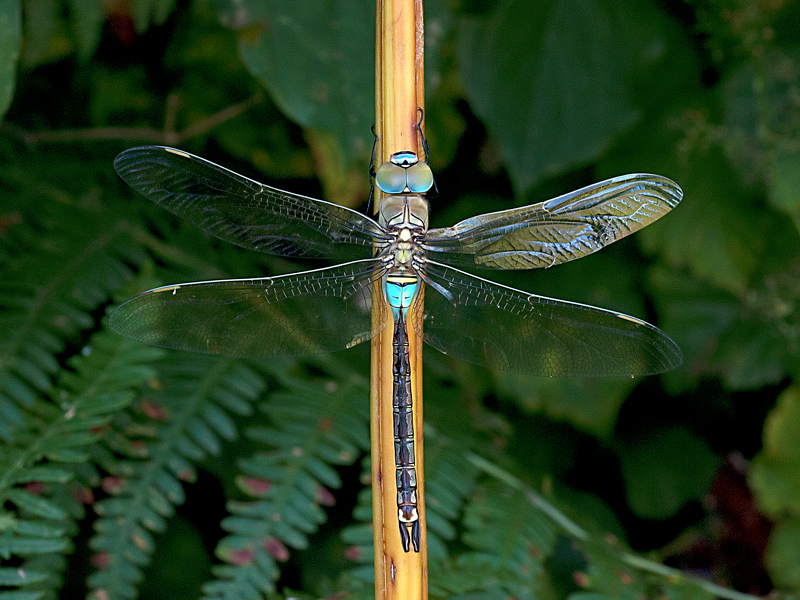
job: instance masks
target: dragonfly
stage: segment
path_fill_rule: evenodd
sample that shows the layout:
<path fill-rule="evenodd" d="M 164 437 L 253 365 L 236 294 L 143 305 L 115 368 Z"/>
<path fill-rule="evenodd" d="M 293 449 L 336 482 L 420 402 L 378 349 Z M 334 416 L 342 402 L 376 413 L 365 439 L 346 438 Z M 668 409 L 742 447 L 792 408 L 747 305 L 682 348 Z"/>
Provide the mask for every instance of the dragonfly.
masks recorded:
<path fill-rule="evenodd" d="M 181 150 L 155 145 L 126 150 L 113 163 L 122 179 L 153 202 L 220 239 L 254 251 L 299 258 L 325 258 L 348 262 L 334 266 L 278 276 L 185 283 L 154 288 L 124 302 L 110 315 L 110 327 L 126 337 L 162 347 L 237 357 L 263 358 L 312 355 L 349 348 L 372 338 L 393 323 L 393 415 L 399 532 L 405 552 L 420 550 L 420 529 L 414 449 L 413 406 L 408 347 L 408 323 L 423 340 L 446 355 L 491 368 L 544 376 L 633 377 L 666 372 L 682 364 L 681 349 L 664 333 L 644 320 L 618 312 L 538 295 L 495 283 L 468 273 L 462 268 L 513 269 L 549 268 L 590 254 L 655 221 L 680 203 L 683 191 L 672 180 L 653 174 L 632 174 L 612 178 L 540 203 L 471 217 L 450 227 L 428 229 L 428 193 L 435 188 L 426 150 L 424 162 L 412 151 L 397 152 L 376 170 L 369 168 L 375 185 L 384 193 L 377 220 L 343 206 L 270 187 Z"/>

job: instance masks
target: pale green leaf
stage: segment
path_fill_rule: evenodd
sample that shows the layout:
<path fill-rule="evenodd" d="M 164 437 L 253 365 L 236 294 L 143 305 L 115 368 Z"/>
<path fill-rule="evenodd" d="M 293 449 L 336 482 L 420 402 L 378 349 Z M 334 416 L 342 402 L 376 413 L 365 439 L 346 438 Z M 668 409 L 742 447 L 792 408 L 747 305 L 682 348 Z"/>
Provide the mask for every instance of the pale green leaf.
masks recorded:
<path fill-rule="evenodd" d="M 103 6 L 101 0 L 69 0 L 70 18 L 77 41 L 78 56 L 83 60 L 88 60 L 95 50 L 99 42 L 104 20 Z"/>
<path fill-rule="evenodd" d="M 776 208 L 793 215 L 800 213 L 800 151 L 778 151 L 772 157 L 769 174 L 768 185 L 768 192 L 770 201 Z"/>
<path fill-rule="evenodd" d="M 645 434 L 625 444 L 620 451 L 621 470 L 624 478 L 628 503 L 634 513 L 643 518 L 656 519 L 668 518 L 678 512 L 688 501 L 700 499 L 707 491 L 719 462 L 718 458 L 704 440 L 679 427 L 665 427 Z"/>
<path fill-rule="evenodd" d="M 771 577 L 776 585 L 796 590 L 800 588 L 800 554 L 797 550 L 800 546 L 800 519 L 794 518 L 777 524 L 771 533 L 765 556 L 765 562 Z"/>
<path fill-rule="evenodd" d="M 788 511 L 794 514 L 800 514 L 800 438 L 797 434 L 800 429 L 800 389 L 792 386 L 780 395 L 777 405 L 770 413 L 764 427 L 764 447 L 754 460 L 750 474 L 750 482 L 760 505 L 767 514 L 776 517 Z"/>
<path fill-rule="evenodd" d="M 375 20 L 373 6 L 346 0 L 320 0 L 313 2 L 284 2 L 277 0 L 243 0 L 230 3 L 228 20 L 240 29 L 240 53 L 250 72 L 262 82 L 283 112 L 303 127 L 319 129 L 335 139 L 345 163 L 351 163 L 355 157 L 366 157 L 372 143 L 370 129 L 374 120 L 374 42 Z"/>

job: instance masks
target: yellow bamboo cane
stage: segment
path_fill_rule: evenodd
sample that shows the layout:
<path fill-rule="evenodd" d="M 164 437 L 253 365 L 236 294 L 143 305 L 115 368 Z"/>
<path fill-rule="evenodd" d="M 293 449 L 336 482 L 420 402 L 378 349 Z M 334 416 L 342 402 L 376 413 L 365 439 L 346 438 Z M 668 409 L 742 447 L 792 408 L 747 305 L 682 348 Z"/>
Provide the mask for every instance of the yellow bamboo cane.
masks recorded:
<path fill-rule="evenodd" d="M 421 529 L 421 552 L 404 552 L 398 528 L 392 405 L 392 323 L 388 323 L 381 334 L 372 341 L 371 398 L 371 437 L 376 600 L 427 600 L 427 555 L 422 442 L 422 342 L 417 336 L 409 314 L 408 330 L 414 419 L 418 504 Z M 423 157 L 421 142 L 417 134 L 418 108 L 424 109 L 423 35 L 422 0 L 377 0 L 376 35 L 376 113 L 375 122 L 378 141 L 375 158 L 376 168 L 396 151 L 411 150 Z M 376 207 L 382 199 L 382 193 L 376 188 Z M 381 292 L 376 288 L 376 300 L 382 302 Z"/>

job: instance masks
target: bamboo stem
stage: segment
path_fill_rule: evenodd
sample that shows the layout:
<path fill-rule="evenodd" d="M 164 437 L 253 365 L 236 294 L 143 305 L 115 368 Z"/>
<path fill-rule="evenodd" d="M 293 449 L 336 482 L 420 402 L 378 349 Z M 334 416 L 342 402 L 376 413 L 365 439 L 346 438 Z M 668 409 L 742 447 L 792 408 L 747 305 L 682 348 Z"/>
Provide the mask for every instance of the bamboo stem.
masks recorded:
<path fill-rule="evenodd" d="M 405 552 L 402 546 L 398 525 L 392 405 L 392 316 L 389 310 L 389 322 L 372 344 L 371 399 L 373 518 L 375 549 L 375 580 L 376 600 L 427 600 L 427 555 L 424 494 L 422 431 L 422 349 L 413 324 L 409 319 L 408 330 L 414 419 L 418 506 L 421 526 L 421 552 Z M 422 0 L 377 0 L 376 27 L 376 131 L 378 142 L 375 158 L 376 168 L 396 151 L 411 150 L 422 156 L 421 140 L 417 139 L 418 108 L 424 108 Z M 383 301 L 381 289 L 374 290 L 376 304 Z M 376 189 L 376 207 L 382 199 L 382 194 Z"/>

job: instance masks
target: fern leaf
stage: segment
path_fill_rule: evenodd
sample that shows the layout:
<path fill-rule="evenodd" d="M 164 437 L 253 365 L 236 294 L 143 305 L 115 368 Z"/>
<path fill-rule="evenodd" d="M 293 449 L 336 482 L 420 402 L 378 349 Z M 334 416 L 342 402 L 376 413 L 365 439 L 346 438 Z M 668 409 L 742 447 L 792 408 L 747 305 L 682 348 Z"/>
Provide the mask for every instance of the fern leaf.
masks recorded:
<path fill-rule="evenodd" d="M 104 465 L 113 477 L 112 497 L 98 503 L 97 512 L 102 516 L 95 524 L 96 534 L 90 543 L 99 554 L 97 562 L 104 567 L 90 577 L 89 584 L 99 594 L 111 599 L 133 598 L 144 567 L 149 564 L 153 548 L 152 532 L 162 531 L 177 505 L 184 502 L 183 481 L 195 479 L 192 463 L 220 450 L 222 439 L 233 439 L 237 432 L 227 412 L 233 408 L 238 414 L 249 414 L 251 401 L 259 395 L 264 385 L 262 379 L 249 368 L 231 359 L 173 353 L 159 365 L 158 379 L 152 380 L 139 414 L 118 423 L 119 436 L 109 436 L 116 454 L 108 457 Z M 125 438 L 136 439 L 138 431 L 141 438 L 138 444 L 116 443 Z"/>
<path fill-rule="evenodd" d="M 231 516 L 222 522 L 229 534 L 218 546 L 216 553 L 227 564 L 214 569 L 217 580 L 204 585 L 205 598 L 227 598 L 256 599 L 273 590 L 279 573 L 278 562 L 288 559 L 289 548 L 301 549 L 308 546 L 308 537 L 326 520 L 322 505 L 327 495 L 321 489 L 341 487 L 341 480 L 333 466 L 351 464 L 363 453 L 369 440 L 367 425 L 368 385 L 361 379 L 344 382 L 310 383 L 284 379 L 285 390 L 272 395 L 260 409 L 269 416 L 269 426 L 250 428 L 247 433 L 250 438 L 266 445 L 268 450 L 241 461 L 242 476 L 238 478 L 239 485 L 255 501 L 230 503 Z"/>
<path fill-rule="evenodd" d="M 20 579 L 19 587 L 36 587 L 36 591 L 20 590 L 16 593 L 51 596 L 59 584 L 57 574 L 65 563 L 64 556 L 71 548 L 69 537 L 76 529 L 75 520 L 82 515 L 82 510 L 73 493 L 75 474 L 86 468 L 75 460 L 86 458 L 116 408 L 133 398 L 133 388 L 153 374 L 147 363 L 161 357 L 163 351 L 150 349 L 143 352 L 140 346 L 107 332 L 100 332 L 92 337 L 85 351 L 67 361 L 73 371 L 62 371 L 58 386 L 51 393 L 54 399 L 52 403 L 36 400 L 36 413 L 26 414 L 27 429 L 19 432 L 12 443 L 5 444 L 2 474 L 0 478 L 0 502 L 13 509 L 12 518 L 5 521 L 0 518 L 0 556 L 22 559 L 21 570 L 48 573 L 47 578 Z"/>
<path fill-rule="evenodd" d="M 93 326 L 95 321 L 91 314 L 131 274 L 125 263 L 136 246 L 126 234 L 126 226 L 118 222 L 109 222 L 98 212 L 69 205 L 69 210 L 50 209 L 56 214 L 50 214 L 44 232 L 32 241 L 28 251 L 17 255 L 4 264 L 0 276 L 4 284 L 4 292 L 0 298 L 0 416 L 0 439 L 12 440 L 13 427 L 24 424 L 24 411 L 32 409 L 36 400 L 53 385 L 52 379 L 59 367 L 56 355 L 64 350 L 66 340 L 79 332 Z"/>

